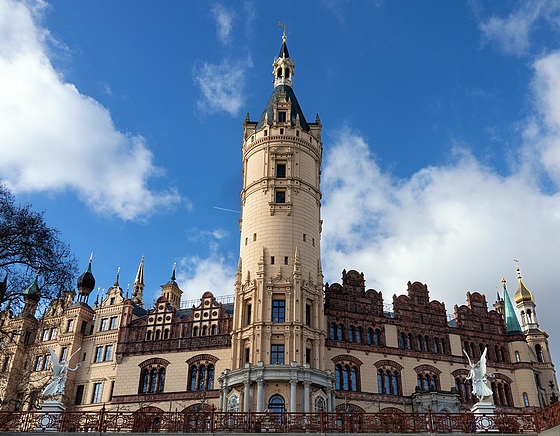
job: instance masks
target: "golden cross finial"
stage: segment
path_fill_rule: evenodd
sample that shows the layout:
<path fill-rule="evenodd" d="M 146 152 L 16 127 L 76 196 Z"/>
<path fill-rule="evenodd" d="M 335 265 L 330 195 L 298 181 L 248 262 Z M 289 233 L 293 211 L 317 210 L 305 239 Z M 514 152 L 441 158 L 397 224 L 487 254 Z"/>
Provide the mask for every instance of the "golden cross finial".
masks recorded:
<path fill-rule="evenodd" d="M 504 288 L 505 290 L 506 286 L 506 282 L 505 278 L 501 278 L 503 279 L 501 281 Z"/>
<path fill-rule="evenodd" d="M 287 27 L 286 24 L 279 21 L 279 25 L 284 28 L 283 35 L 283 41 L 287 40 L 286 39 L 286 31 Z"/>
<path fill-rule="evenodd" d="M 514 260 L 516 264 L 516 270 L 518 274 L 518 278 L 520 279 L 521 278 L 520 274 L 520 270 L 518 265 L 518 261 L 516 257 L 515 256 Z"/>

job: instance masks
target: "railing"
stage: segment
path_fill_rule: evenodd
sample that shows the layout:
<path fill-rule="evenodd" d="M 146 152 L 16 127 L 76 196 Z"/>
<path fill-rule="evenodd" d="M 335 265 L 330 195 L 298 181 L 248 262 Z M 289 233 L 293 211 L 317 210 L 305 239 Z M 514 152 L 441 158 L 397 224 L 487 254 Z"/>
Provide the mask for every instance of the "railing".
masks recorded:
<path fill-rule="evenodd" d="M 458 432 L 467 433 L 483 432 L 518 433 L 537 433 L 560 424 L 560 408 L 557 404 L 533 413 L 497 413 L 490 415 L 481 415 L 470 413 L 399 413 L 395 412 L 363 413 L 334 412 L 330 413 L 292 413 L 286 412 L 244 413 L 208 411 L 200 412 L 187 411 L 181 412 L 145 411 L 129 412 L 110 412 L 103 410 L 97 412 L 42 412 L 38 411 L 22 412 L 0 412 L 0 432 L 124 432 L 207 433 L 223 432 L 256 433 L 264 432 L 301 433 L 309 432 L 334 433 L 448 433 Z"/>

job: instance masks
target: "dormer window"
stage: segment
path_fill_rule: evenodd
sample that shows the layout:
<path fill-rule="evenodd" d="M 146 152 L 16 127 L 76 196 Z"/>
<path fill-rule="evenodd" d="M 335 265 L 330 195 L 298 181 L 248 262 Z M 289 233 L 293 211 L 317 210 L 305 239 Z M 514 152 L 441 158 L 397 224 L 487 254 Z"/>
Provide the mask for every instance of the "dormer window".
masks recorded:
<path fill-rule="evenodd" d="M 286 122 L 286 112 L 284 111 L 279 111 L 278 114 L 278 122 Z"/>

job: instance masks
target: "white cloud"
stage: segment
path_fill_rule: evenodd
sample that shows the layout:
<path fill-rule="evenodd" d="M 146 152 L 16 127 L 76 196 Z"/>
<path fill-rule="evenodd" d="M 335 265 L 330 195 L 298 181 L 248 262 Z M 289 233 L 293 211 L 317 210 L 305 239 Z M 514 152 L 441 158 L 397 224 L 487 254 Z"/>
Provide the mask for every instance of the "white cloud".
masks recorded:
<path fill-rule="evenodd" d="M 187 231 L 187 237 L 189 241 L 193 242 L 197 242 L 210 240 L 214 239 L 219 240 L 223 239 L 229 235 L 229 232 L 223 229 L 207 230 L 200 230 L 196 228 L 192 228 Z"/>
<path fill-rule="evenodd" d="M 211 11 L 216 21 L 217 31 L 217 37 L 223 44 L 227 45 L 229 42 L 229 38 L 232 28 L 232 22 L 235 17 L 235 13 L 232 11 L 228 11 L 222 4 L 218 4 L 212 8 Z"/>
<path fill-rule="evenodd" d="M 125 220 L 141 218 L 150 215 L 156 209 L 179 201 L 179 195 L 172 189 L 166 192 L 154 192 L 147 187 L 149 177 L 161 174 L 162 170 L 154 166 L 152 154 L 142 136 L 116 130 L 109 111 L 93 99 L 80 93 L 73 84 L 65 82 L 64 77 L 55 71 L 49 60 L 47 42 L 50 38 L 48 31 L 37 23 L 42 8 L 30 9 L 26 4 L 7 0 L 2 0 L 0 7 L 0 176 L 10 189 L 17 192 L 58 191 L 69 189 L 77 192 L 80 198 L 96 211 L 117 215 Z"/>
<path fill-rule="evenodd" d="M 202 94 L 198 102 L 198 109 L 207 114 L 215 113 L 221 111 L 227 112 L 233 116 L 237 116 L 238 112 L 245 101 L 245 79 L 247 69 L 252 67 L 252 61 L 249 55 L 245 60 L 239 60 L 225 59 L 219 64 L 212 64 L 207 62 L 199 61 L 193 69 L 193 75 L 195 83 L 199 86 Z"/>
<path fill-rule="evenodd" d="M 200 298 L 205 291 L 210 291 L 216 296 L 230 295 L 234 293 L 236 268 L 231 266 L 231 263 L 223 255 L 219 254 L 216 244 L 212 244 L 210 257 L 202 258 L 195 256 L 183 258 L 179 263 L 178 268 L 177 281 L 183 293 L 183 301 Z"/>
<path fill-rule="evenodd" d="M 541 19 L 549 21 L 555 26 L 557 25 L 557 13 L 560 9 L 560 4 L 554 0 L 539 0 L 541 1 L 522 2 L 520 8 L 511 12 L 506 18 L 494 16 L 479 21 L 480 28 L 486 41 L 492 41 L 498 44 L 498 45 L 504 53 L 518 56 L 527 55 L 531 47 L 530 33 L 536 28 L 536 23 Z"/>
<path fill-rule="evenodd" d="M 324 163 L 323 189 L 325 201 L 323 211 L 323 271 L 327 282 L 339 282 L 342 268 L 364 271 L 368 287 L 383 291 L 385 303 L 391 303 L 393 294 L 405 293 L 407 280 L 428 283 L 432 298 L 445 301 L 448 312 L 453 314 L 453 304 L 464 304 L 466 291 L 484 292 L 491 306 L 502 276 L 508 280 L 510 295 L 514 293 L 517 286 L 513 258 L 518 257 L 528 287 L 535 293 L 540 309 L 541 321 L 550 332 L 558 325 L 552 309 L 560 304 L 557 294 L 556 259 L 552 254 L 560 244 L 560 194 L 542 194 L 533 180 L 520 173 L 501 176 L 491 168 L 484 166 L 466 149 L 455 149 L 452 162 L 445 165 L 424 168 L 407 179 L 399 179 L 381 171 L 365 140 L 356 132 L 344 127 L 337 135 Z"/>

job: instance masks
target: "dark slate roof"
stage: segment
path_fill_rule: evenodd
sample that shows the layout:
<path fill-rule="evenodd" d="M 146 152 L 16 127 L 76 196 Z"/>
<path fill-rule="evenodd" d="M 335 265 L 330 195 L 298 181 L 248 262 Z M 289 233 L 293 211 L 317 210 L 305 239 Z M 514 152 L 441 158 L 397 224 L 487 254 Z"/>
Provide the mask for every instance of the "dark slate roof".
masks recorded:
<path fill-rule="evenodd" d="M 84 302 L 75 302 L 71 307 L 81 306 L 86 308 L 92 311 L 94 310 L 86 303 Z"/>
<path fill-rule="evenodd" d="M 147 314 L 147 310 L 144 308 L 140 306 L 135 304 L 133 308 L 133 314 L 139 317 L 142 317 L 146 315 Z"/>
<path fill-rule="evenodd" d="M 192 315 L 192 308 L 187 308 L 189 309 L 181 309 L 176 311 L 175 316 L 179 317 L 181 320 Z M 234 308 L 234 303 L 227 303 L 222 305 L 222 313 L 228 314 L 231 318 L 233 316 Z"/>
<path fill-rule="evenodd" d="M 285 40 L 282 44 L 280 52 L 278 57 L 281 58 L 290 58 L 287 47 Z"/>
<path fill-rule="evenodd" d="M 303 130 L 308 131 L 310 130 L 292 88 L 286 85 L 277 85 L 274 89 L 272 94 L 254 130 L 257 131 L 264 127 L 265 116 L 268 112 L 268 125 L 272 125 L 273 121 L 273 103 L 278 100 L 279 95 L 282 89 L 286 92 L 286 96 L 291 102 L 291 123 L 294 127 L 296 123 L 296 115 L 299 114 L 300 124 Z"/>
<path fill-rule="evenodd" d="M 91 260 L 86 271 L 78 278 L 77 282 L 77 286 L 78 288 L 82 288 L 82 287 L 91 291 L 95 288 L 95 280 L 93 275 L 91 271 Z"/>

